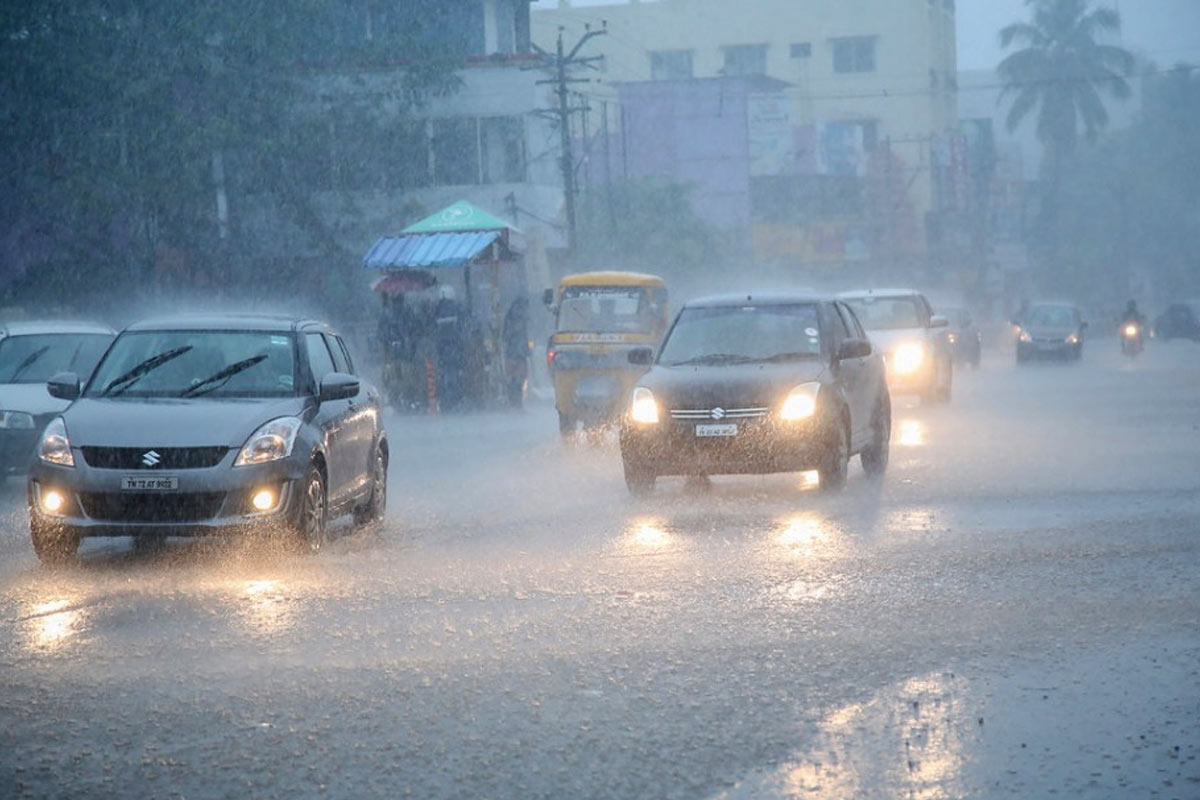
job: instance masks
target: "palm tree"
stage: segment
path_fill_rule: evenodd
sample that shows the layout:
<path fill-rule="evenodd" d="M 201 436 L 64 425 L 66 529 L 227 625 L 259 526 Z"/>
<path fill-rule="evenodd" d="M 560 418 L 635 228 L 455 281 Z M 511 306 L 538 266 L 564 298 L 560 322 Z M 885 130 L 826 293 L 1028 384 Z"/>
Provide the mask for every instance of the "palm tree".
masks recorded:
<path fill-rule="evenodd" d="M 1126 77 L 1132 72 L 1134 57 L 1121 47 L 1097 42 L 1098 36 L 1120 32 L 1120 15 L 1110 7 L 1090 8 L 1091 0 L 1025 0 L 1033 13 L 1030 21 L 1010 24 L 999 32 L 1003 49 L 1017 43 L 1025 46 L 1005 57 L 996 68 L 1004 85 L 1001 97 L 1016 94 L 1005 121 L 1010 134 L 1037 108 L 1037 135 L 1043 146 L 1049 171 L 1049 184 L 1043 211 L 1053 230 L 1062 164 L 1075 150 L 1081 130 L 1088 141 L 1094 141 L 1097 133 L 1110 121 L 1101 95 L 1107 94 L 1116 99 L 1126 99 L 1131 93 Z"/>

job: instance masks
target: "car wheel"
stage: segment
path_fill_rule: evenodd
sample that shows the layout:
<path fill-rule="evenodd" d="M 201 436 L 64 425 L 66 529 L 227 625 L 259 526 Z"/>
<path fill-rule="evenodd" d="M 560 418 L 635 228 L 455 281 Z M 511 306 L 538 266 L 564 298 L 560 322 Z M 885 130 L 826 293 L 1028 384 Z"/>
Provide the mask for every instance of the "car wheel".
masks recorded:
<path fill-rule="evenodd" d="M 564 440 L 570 439 L 574 436 L 576 429 L 576 422 L 571 416 L 559 411 L 558 416 L 560 434 Z"/>
<path fill-rule="evenodd" d="M 653 492 L 656 481 L 656 477 L 653 472 L 643 467 L 623 461 L 625 483 L 628 490 L 633 497 L 644 497 Z"/>
<path fill-rule="evenodd" d="M 61 525 L 52 523 L 33 517 L 30 521 L 30 528 L 32 543 L 36 554 L 42 563 L 48 565 L 62 564 L 76 555 L 80 541 L 79 534 Z"/>
<path fill-rule="evenodd" d="M 952 400 L 953 380 L 953 364 L 948 362 L 946 366 L 946 376 L 944 384 L 940 388 L 937 395 L 938 402 L 943 403 L 948 403 Z"/>
<path fill-rule="evenodd" d="M 824 462 L 818 469 L 820 490 L 829 492 L 841 490 L 846 482 L 849 458 L 849 431 L 844 421 L 839 421 L 834 429 L 825 457 Z"/>
<path fill-rule="evenodd" d="M 860 452 L 860 461 L 864 471 L 869 477 L 882 477 L 888 465 L 890 453 L 891 417 L 890 402 L 884 394 L 876 403 L 872 421 L 873 434 L 871 443 Z"/>
<path fill-rule="evenodd" d="M 356 525 L 362 526 L 382 522 L 386 510 L 387 492 L 387 460 L 382 447 L 376 449 L 371 475 L 371 495 L 365 504 L 354 511 L 354 521 Z"/>
<path fill-rule="evenodd" d="M 293 541 L 298 551 L 312 553 L 319 551 L 326 541 L 327 512 L 327 500 L 325 480 L 320 470 L 315 465 L 310 468 L 302 486 L 302 492 L 298 516 L 294 524 Z"/>

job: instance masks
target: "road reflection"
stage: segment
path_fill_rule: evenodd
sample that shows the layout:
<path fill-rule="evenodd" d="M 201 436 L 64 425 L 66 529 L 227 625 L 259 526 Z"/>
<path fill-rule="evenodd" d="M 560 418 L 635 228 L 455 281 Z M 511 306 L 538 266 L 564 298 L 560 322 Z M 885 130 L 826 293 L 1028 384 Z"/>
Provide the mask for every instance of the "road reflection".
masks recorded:
<path fill-rule="evenodd" d="M 619 545 L 620 550 L 628 554 L 640 554 L 663 551 L 674 548 L 677 544 L 677 536 L 670 532 L 662 519 L 655 517 L 635 517 L 629 524 L 623 533 Z"/>
<path fill-rule="evenodd" d="M 785 517 L 776 523 L 772 536 L 773 543 L 782 551 L 792 556 L 805 556 L 827 554 L 839 547 L 836 537 L 836 531 L 825 518 L 814 512 L 807 511 Z"/>
<path fill-rule="evenodd" d="M 237 608 L 238 617 L 244 626 L 250 633 L 263 636 L 272 636 L 292 628 L 296 622 L 296 614 L 295 603 L 289 598 L 286 585 L 281 579 L 267 578 L 245 579 L 233 583 L 234 595 L 233 601 Z"/>
<path fill-rule="evenodd" d="M 46 651 L 56 651 L 68 644 L 84 627 L 86 613 L 73 598 L 60 597 L 52 600 L 29 603 L 25 606 L 22 618 L 26 634 L 25 639 L 30 649 Z"/>
<path fill-rule="evenodd" d="M 897 428 L 897 443 L 903 447 L 919 447 L 925 445 L 926 440 L 924 423 L 918 420 L 901 420 Z"/>

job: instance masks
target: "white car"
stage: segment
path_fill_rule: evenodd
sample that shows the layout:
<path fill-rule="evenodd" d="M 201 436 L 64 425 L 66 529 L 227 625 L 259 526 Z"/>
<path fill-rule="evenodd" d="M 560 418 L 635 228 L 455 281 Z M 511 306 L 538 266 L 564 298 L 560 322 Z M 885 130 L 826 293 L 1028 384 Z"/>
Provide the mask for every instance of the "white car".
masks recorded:
<path fill-rule="evenodd" d="M 894 394 L 918 394 L 924 402 L 948 402 L 951 396 L 953 380 L 953 351 L 949 341 L 946 317 L 935 314 L 927 298 L 918 291 L 910 289 L 869 289 L 845 292 L 839 295 L 855 312 L 875 347 L 884 354 L 890 391 Z"/>

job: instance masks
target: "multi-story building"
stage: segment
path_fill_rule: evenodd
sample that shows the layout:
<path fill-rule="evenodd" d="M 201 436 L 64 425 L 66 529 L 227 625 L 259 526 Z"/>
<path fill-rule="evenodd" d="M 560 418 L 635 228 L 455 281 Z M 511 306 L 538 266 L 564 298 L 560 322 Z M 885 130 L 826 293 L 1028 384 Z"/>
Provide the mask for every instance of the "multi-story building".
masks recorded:
<path fill-rule="evenodd" d="M 561 29 L 568 45 L 586 30 L 606 27 L 607 34 L 589 44 L 590 51 L 604 54 L 599 83 L 583 89 L 591 94 L 619 93 L 619 86 L 650 81 L 681 82 L 762 75 L 781 82 L 785 102 L 745 104 L 747 145 L 751 147 L 748 206 L 716 215 L 726 221 L 751 216 L 749 237 L 758 262 L 802 263 L 865 260 L 891 264 L 923 260 L 926 250 L 926 229 L 938 204 L 930 165 L 935 138 L 957 126 L 954 0 L 742 0 L 636 0 L 574 7 L 568 0 L 541 0 L 532 5 L 532 41 L 548 50 Z M 626 136 L 624 146 L 634 150 L 645 144 Z"/>

